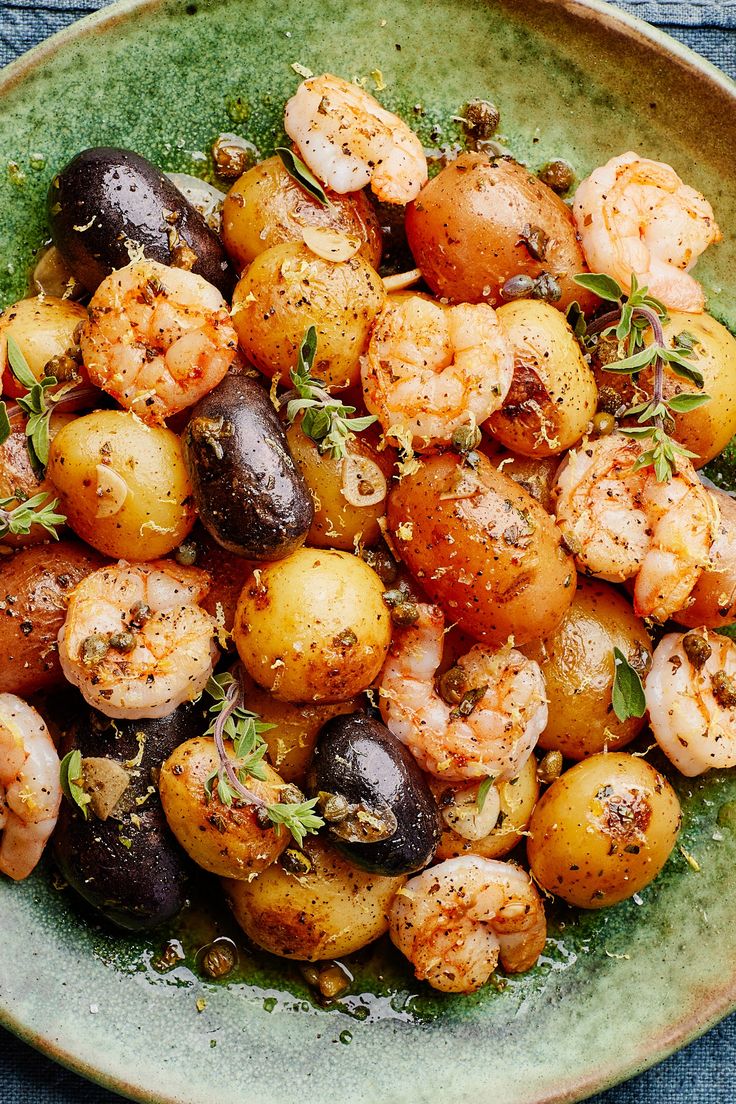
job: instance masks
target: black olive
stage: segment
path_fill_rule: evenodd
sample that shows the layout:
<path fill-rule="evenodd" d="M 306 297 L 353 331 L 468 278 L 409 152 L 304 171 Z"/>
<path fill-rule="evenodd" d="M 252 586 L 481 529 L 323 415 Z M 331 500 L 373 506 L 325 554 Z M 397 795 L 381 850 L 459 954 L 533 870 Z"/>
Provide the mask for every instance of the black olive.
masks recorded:
<path fill-rule="evenodd" d="M 255 379 L 244 375 L 229 375 L 195 406 L 184 439 L 184 454 L 194 493 L 195 504 L 202 523 L 214 539 L 228 551 L 252 559 L 272 560 L 286 556 L 302 544 L 312 524 L 314 509 L 312 498 L 288 448 L 284 431 L 266 391 Z"/>
<path fill-rule="evenodd" d="M 146 258 L 175 267 L 189 268 L 215 286 L 227 297 L 232 290 L 235 278 L 220 241 L 201 215 L 163 173 L 144 158 L 129 150 L 103 147 L 83 150 L 52 180 L 47 198 L 53 240 L 77 279 L 91 292 L 114 270 L 125 267 L 140 249 Z"/>
<path fill-rule="evenodd" d="M 411 754 L 381 722 L 362 712 L 332 718 L 320 730 L 307 780 L 310 796 L 317 796 L 333 842 L 356 866 L 385 875 L 412 873 L 424 867 L 431 861 L 441 838 L 441 825 L 436 804 L 426 779 Z"/>

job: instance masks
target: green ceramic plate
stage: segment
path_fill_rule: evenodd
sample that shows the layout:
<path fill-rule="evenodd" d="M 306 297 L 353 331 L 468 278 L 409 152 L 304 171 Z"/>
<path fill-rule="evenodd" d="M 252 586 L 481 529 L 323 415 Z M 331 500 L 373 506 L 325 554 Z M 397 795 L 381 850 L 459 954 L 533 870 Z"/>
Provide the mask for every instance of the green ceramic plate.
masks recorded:
<path fill-rule="evenodd" d="M 214 932 L 230 930 L 222 913 L 190 913 L 175 934 L 187 956 L 167 971 L 158 959 L 163 938 L 125 940 L 91 925 L 45 870 L 20 885 L 0 883 L 0 1022 L 68 1066 L 136 1099 L 197 1104 L 327 1104 L 417 1104 L 441 1099 L 457 1104 L 485 1099 L 511 1104 L 575 1100 L 647 1067 L 712 1024 L 736 1003 L 736 885 L 730 876 L 736 859 L 736 778 L 714 773 L 707 780 L 679 785 L 686 812 L 681 844 L 661 877 L 641 897 L 599 914 L 553 913 L 548 951 L 533 972 L 468 998 L 441 998 L 413 982 L 395 954 L 380 949 L 356 960 L 356 995 L 328 1011 L 315 1006 L 295 967 L 244 953 L 235 982 L 227 985 L 198 980 L 191 956 Z M 97 144 L 126 144 L 166 167 L 206 175 L 210 140 L 223 129 L 245 132 L 266 155 L 280 138 L 282 103 L 299 81 L 293 63 L 386 84 L 380 98 L 415 124 L 428 146 L 452 144 L 459 135 L 450 119 L 470 97 L 492 97 L 500 106 L 507 147 L 534 168 L 554 156 L 566 156 L 580 173 L 630 147 L 667 160 L 711 198 L 728 239 L 698 266 L 715 314 L 734 327 L 736 299 L 728 280 L 736 269 L 735 90 L 725 77 L 672 41 L 599 3 L 568 0 L 273 0 L 155 0 L 120 4 L 63 33 L 8 69 L 0 82 L 0 304 L 24 294 L 32 254 L 45 236 L 43 196 L 53 171 L 80 148 Z"/>

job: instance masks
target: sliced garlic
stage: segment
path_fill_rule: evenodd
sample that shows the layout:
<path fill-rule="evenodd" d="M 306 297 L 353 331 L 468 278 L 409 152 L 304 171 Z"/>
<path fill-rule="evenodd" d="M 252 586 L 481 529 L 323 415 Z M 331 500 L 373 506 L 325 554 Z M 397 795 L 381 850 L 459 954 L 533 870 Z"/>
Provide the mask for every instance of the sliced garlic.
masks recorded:
<path fill-rule="evenodd" d="M 383 278 L 384 287 L 387 293 L 397 292 L 403 290 L 412 286 L 421 280 L 422 276 L 421 269 L 416 268 L 407 272 L 394 274 Z"/>
<path fill-rule="evenodd" d="M 481 812 L 478 811 L 478 784 L 454 792 L 453 803 L 442 810 L 442 815 L 445 822 L 452 830 L 463 838 L 472 841 L 478 841 L 485 838 L 495 827 L 501 811 L 500 796 L 497 787 L 493 785 L 488 789 Z"/>
<path fill-rule="evenodd" d="M 96 518 L 105 518 L 113 516 L 121 510 L 127 497 L 129 489 L 124 479 L 116 472 L 107 466 L 99 463 L 96 467 L 97 479 L 96 495 L 98 502 Z"/>
<path fill-rule="evenodd" d="M 366 457 L 354 454 L 350 454 L 343 459 L 341 493 L 350 505 L 358 507 L 372 506 L 384 500 L 387 494 L 387 481 L 379 466 L 373 461 Z"/>
<path fill-rule="evenodd" d="M 306 226 L 303 230 L 303 239 L 308 248 L 316 255 L 325 260 L 336 262 L 345 262 L 357 254 L 362 244 L 360 239 L 347 236 L 332 230 Z"/>

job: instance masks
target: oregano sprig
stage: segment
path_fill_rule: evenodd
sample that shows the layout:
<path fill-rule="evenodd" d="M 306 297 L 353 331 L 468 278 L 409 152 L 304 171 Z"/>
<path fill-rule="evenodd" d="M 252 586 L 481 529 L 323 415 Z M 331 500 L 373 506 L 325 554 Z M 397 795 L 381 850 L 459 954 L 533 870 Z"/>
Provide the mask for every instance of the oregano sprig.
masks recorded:
<path fill-rule="evenodd" d="M 27 417 L 25 430 L 29 455 L 33 466 L 37 473 L 44 474 L 48 460 L 50 439 L 49 423 L 54 408 L 67 393 L 75 388 L 75 383 L 67 384 L 55 391 L 49 390 L 56 387 L 59 381 L 53 374 L 37 381 L 13 335 L 9 333 L 6 338 L 8 363 L 14 377 L 27 393 L 14 401 Z M 6 402 L 0 402 L 0 445 L 7 440 L 11 432 L 10 419 Z"/>
<path fill-rule="evenodd" d="M 0 498 L 0 540 L 9 534 L 18 535 L 28 535 L 33 525 L 38 525 L 45 529 L 54 539 L 58 539 L 57 529 L 66 522 L 66 517 L 56 512 L 58 499 L 49 502 L 50 495 L 47 491 L 21 501 L 16 497 Z"/>

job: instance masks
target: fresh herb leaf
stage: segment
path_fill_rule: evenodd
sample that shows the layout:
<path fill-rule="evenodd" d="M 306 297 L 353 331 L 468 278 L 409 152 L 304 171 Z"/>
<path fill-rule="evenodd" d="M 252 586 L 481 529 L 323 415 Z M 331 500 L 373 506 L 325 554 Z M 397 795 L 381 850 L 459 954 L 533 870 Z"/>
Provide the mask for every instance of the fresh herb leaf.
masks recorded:
<path fill-rule="evenodd" d="M 299 803 L 278 803 L 267 805 L 266 810 L 270 820 L 278 830 L 282 825 L 286 827 L 300 847 L 306 835 L 316 833 L 324 824 L 324 819 L 313 812 L 319 798 L 313 798 Z"/>
<path fill-rule="evenodd" d="M 481 814 L 483 810 L 489 792 L 494 783 L 495 779 L 493 776 L 488 776 L 479 784 L 476 801 L 476 808 L 477 814 Z"/>
<path fill-rule="evenodd" d="M 619 648 L 614 647 L 615 674 L 613 688 L 612 701 L 614 712 L 619 721 L 623 722 L 633 717 L 642 717 L 646 710 L 646 700 L 641 679 L 637 671 L 633 668 Z"/>
<path fill-rule="evenodd" d="M 581 341 L 586 337 L 587 329 L 587 325 L 584 314 L 578 302 L 574 300 L 568 308 L 566 314 L 566 319 L 576 338 Z"/>
<path fill-rule="evenodd" d="M 70 802 L 78 807 L 86 820 L 88 816 L 87 806 L 91 799 L 82 786 L 82 758 L 80 750 L 76 749 L 67 754 L 61 761 L 59 774 L 60 786 L 63 794 Z"/>
<path fill-rule="evenodd" d="M 605 274 L 583 273 L 573 276 L 575 283 L 597 295 L 600 299 L 618 303 L 624 298 L 624 291 L 613 278 Z"/>
<path fill-rule="evenodd" d="M 7 356 L 10 367 L 13 374 L 20 384 L 29 391 L 36 386 L 38 382 L 32 372 L 16 340 L 12 334 L 8 334 L 6 339 L 7 347 Z"/>
<path fill-rule="evenodd" d="M 42 492 L 32 497 L 20 502 L 14 497 L 0 499 L 0 540 L 8 534 L 19 535 L 27 535 L 33 525 L 41 525 L 54 539 L 58 539 L 57 529 L 67 521 L 65 516 L 55 512 L 59 499 L 47 502 L 50 496 L 47 492 Z M 14 502 L 18 503 L 13 507 Z"/>
<path fill-rule="evenodd" d="M 675 349 L 659 348 L 657 351 L 659 357 L 670 365 L 675 374 L 690 381 L 700 388 L 704 387 L 704 377 L 702 373 L 695 368 L 690 360 L 685 357 L 693 355 L 684 353 Z"/>
<path fill-rule="evenodd" d="M 44 377 L 40 382 L 36 380 L 21 350 L 12 335 L 7 336 L 7 350 L 10 367 L 17 381 L 27 390 L 27 394 L 16 400 L 17 405 L 27 416 L 26 429 L 27 445 L 32 464 L 37 473 L 44 474 L 48 460 L 50 437 L 49 424 L 54 406 L 63 396 L 75 386 L 72 382 L 52 393 L 48 390 L 57 386 L 58 380 L 53 376 Z M 7 407 L 0 417 L 0 426 L 9 421 L 7 417 Z"/>
<path fill-rule="evenodd" d="M 11 435 L 12 429 L 6 403 L 1 401 L 0 402 L 0 445 L 6 442 Z"/>
<path fill-rule="evenodd" d="M 692 393 L 683 393 L 673 396 L 667 401 L 667 405 L 670 410 L 679 413 L 686 413 L 699 407 L 711 401 L 711 396 L 703 393 L 698 394 Z"/>
<path fill-rule="evenodd" d="M 330 208 L 331 204 L 322 186 L 303 161 L 290 149 L 286 147 L 277 147 L 275 151 L 280 157 L 283 164 L 290 176 L 304 189 L 326 207 Z"/>

